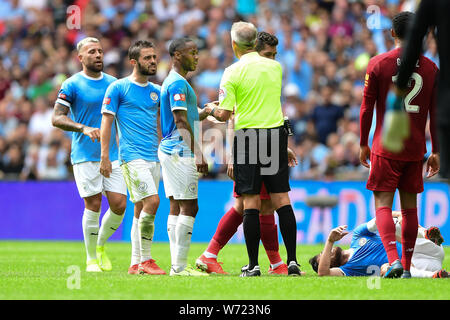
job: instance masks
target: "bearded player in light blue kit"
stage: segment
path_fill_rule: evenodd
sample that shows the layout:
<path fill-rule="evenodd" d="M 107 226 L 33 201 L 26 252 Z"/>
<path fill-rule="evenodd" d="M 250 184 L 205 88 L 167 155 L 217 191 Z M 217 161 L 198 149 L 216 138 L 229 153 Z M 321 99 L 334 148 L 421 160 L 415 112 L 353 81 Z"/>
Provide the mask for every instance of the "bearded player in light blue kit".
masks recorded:
<path fill-rule="evenodd" d="M 169 53 L 172 59 L 172 69 L 163 83 L 161 90 L 161 129 L 163 137 L 159 148 L 158 155 L 161 162 L 165 193 L 170 201 L 170 211 L 167 224 L 170 246 L 172 266 L 170 276 L 209 276 L 204 272 L 200 272 L 192 268 L 187 262 L 193 227 L 198 208 L 198 179 L 199 173 L 206 173 L 209 168 L 198 143 L 199 135 L 199 122 L 208 116 L 204 109 L 198 112 L 196 95 L 192 87 L 185 78 L 188 72 L 195 71 L 198 60 L 198 51 L 196 43 L 188 38 L 181 38 L 172 41 L 169 47 Z"/>
<path fill-rule="evenodd" d="M 160 166 L 157 152 L 158 144 L 157 120 L 160 101 L 160 86 L 148 81 L 148 76 L 156 74 L 156 55 L 154 46 L 150 41 L 138 40 L 129 48 L 128 56 L 133 67 L 132 74 L 111 84 L 106 91 L 102 109 L 101 140 L 101 160 L 100 171 L 106 178 L 111 174 L 112 168 L 108 152 L 110 137 L 114 121 L 116 120 L 119 139 L 119 157 L 122 171 L 127 185 L 131 200 L 135 205 L 135 222 L 137 218 L 137 232 L 132 232 L 132 259 L 129 271 L 130 274 L 142 274 L 161 275 L 165 273 L 156 263 L 151 254 L 151 247 L 155 227 L 154 222 L 159 202 L 158 190 L 160 175 Z M 136 250 L 141 253 L 136 255 Z"/>
<path fill-rule="evenodd" d="M 118 150 L 115 138 L 116 134 L 115 129 L 111 135 L 111 141 L 108 152 L 113 164 L 111 175 L 106 179 L 99 173 L 100 163 L 100 143 L 96 141 L 100 139 L 101 107 L 106 88 L 117 78 L 102 72 L 103 66 L 103 51 L 98 39 L 89 37 L 80 41 L 77 45 L 78 57 L 84 69 L 63 82 L 54 107 L 52 122 L 54 126 L 66 131 L 72 131 L 72 145 L 71 158 L 76 184 L 80 195 L 84 200 L 85 208 L 82 220 L 82 225 L 87 257 L 87 264 L 86 271 L 91 272 L 109 271 L 113 268 L 105 252 L 104 244 L 107 240 L 121 224 L 126 206 L 126 186 L 118 164 Z M 105 192 L 110 207 L 103 217 L 100 230 L 99 229 L 99 221 L 102 197 L 102 192 Z"/>

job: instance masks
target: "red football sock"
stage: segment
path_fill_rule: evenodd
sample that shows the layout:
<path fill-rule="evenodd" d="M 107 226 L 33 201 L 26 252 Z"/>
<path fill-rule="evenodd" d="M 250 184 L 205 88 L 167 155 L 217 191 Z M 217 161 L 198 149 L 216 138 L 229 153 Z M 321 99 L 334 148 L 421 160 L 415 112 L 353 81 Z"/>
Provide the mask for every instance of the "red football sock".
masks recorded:
<path fill-rule="evenodd" d="M 387 254 L 388 260 L 390 264 L 399 259 L 396 243 L 395 230 L 395 225 L 392 216 L 392 208 L 388 207 L 381 207 L 376 210 L 376 224 L 384 247 Z"/>
<path fill-rule="evenodd" d="M 260 228 L 261 240 L 265 249 L 270 262 L 273 265 L 278 263 L 282 261 L 279 252 L 278 232 L 277 227 L 275 223 L 275 219 L 273 214 L 271 215 L 259 215 L 260 223 Z"/>
<path fill-rule="evenodd" d="M 215 233 L 208 246 L 206 250 L 208 252 L 215 255 L 218 255 L 218 253 L 227 243 L 236 232 L 238 227 L 243 222 L 243 217 L 232 207 L 220 220 Z"/>
<path fill-rule="evenodd" d="M 410 270 L 411 262 L 412 257 L 417 236 L 418 225 L 417 208 L 411 209 L 405 209 L 401 211 L 402 213 L 402 263 L 404 270 Z"/>

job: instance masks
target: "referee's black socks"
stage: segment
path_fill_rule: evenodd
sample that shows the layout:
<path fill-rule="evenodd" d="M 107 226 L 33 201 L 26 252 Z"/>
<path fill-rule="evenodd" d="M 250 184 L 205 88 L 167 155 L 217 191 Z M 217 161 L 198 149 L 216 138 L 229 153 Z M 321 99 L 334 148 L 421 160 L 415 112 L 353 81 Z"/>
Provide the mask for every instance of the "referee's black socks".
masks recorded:
<path fill-rule="evenodd" d="M 291 205 L 286 205 L 276 210 L 278 214 L 280 231 L 286 248 L 287 254 L 287 263 L 293 261 L 297 262 L 296 255 L 296 248 L 297 228 L 295 216 L 293 209 Z"/>
<path fill-rule="evenodd" d="M 254 266 L 258 265 L 258 259 L 260 236 L 260 232 L 259 209 L 245 209 L 243 216 L 243 228 L 246 245 L 249 258 L 249 270 L 253 269 Z"/>

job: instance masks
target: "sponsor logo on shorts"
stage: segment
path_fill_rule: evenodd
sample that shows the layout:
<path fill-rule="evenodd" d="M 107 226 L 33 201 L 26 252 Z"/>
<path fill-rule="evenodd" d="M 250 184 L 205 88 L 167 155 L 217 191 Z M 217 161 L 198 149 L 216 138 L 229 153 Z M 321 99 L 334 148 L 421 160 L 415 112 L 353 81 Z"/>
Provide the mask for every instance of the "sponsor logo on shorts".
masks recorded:
<path fill-rule="evenodd" d="M 148 188 L 148 187 L 147 183 L 143 182 L 141 182 L 140 184 L 139 182 L 138 190 L 142 193 L 146 192 Z"/>
<path fill-rule="evenodd" d="M 191 183 L 188 187 L 189 192 L 194 193 L 196 193 L 197 189 L 197 183 Z"/>
<path fill-rule="evenodd" d="M 150 95 L 150 96 L 153 101 L 157 101 L 158 100 L 158 96 L 156 92 L 152 92 Z"/>

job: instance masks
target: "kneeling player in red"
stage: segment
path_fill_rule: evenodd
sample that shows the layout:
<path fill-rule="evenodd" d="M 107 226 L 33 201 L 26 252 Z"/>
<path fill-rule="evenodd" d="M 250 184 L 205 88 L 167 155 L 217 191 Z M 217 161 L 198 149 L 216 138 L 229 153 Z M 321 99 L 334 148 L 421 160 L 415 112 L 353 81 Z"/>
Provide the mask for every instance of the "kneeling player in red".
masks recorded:
<path fill-rule="evenodd" d="M 402 12 L 393 18 L 391 34 L 394 38 L 397 48 L 373 58 L 369 62 L 365 79 L 364 95 L 360 113 L 361 142 L 360 159 L 362 165 L 371 169 L 366 188 L 374 192 L 375 201 L 377 226 L 390 264 L 385 277 L 390 278 L 401 277 L 406 278 L 410 277 L 411 258 L 413 254 L 417 233 L 418 224 L 417 209 L 417 194 L 423 192 L 423 159 L 426 152 L 425 135 L 428 114 L 430 114 L 430 130 L 432 142 L 432 152 L 427 162 L 428 177 L 435 175 L 439 170 L 439 155 L 437 147 L 434 118 L 438 68 L 432 61 L 421 55 L 410 80 L 410 90 L 404 99 L 404 107 L 409 116 L 410 136 L 405 142 L 403 150 L 398 153 L 391 153 L 384 149 L 381 142 L 383 121 L 386 108 L 386 101 L 390 87 L 396 79 L 397 68 L 400 63 L 401 46 L 406 34 L 409 23 L 413 20 L 414 14 L 409 12 Z M 395 228 L 392 218 L 392 205 L 396 189 L 399 189 L 403 220 L 402 229 L 402 258 L 401 263 L 396 249 Z M 368 145 L 368 140 L 375 103 L 377 124 L 373 140 L 372 151 Z M 370 157 L 370 165 L 366 162 Z"/>

